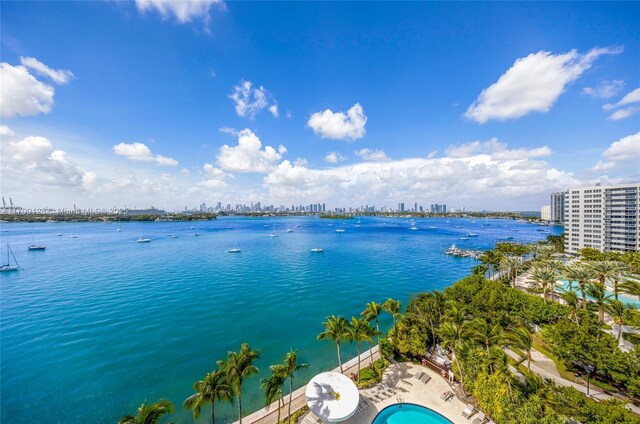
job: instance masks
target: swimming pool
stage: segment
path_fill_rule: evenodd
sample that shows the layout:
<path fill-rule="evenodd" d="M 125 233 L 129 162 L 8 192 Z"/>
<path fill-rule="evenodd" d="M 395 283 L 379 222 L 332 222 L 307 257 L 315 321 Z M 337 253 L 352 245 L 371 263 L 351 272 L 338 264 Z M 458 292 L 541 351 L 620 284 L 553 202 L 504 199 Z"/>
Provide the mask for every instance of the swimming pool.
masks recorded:
<path fill-rule="evenodd" d="M 428 408 L 414 404 L 403 403 L 405 404 L 396 404 L 385 408 L 377 415 L 372 424 L 452 424 L 452 422 L 443 416 Z"/>
<path fill-rule="evenodd" d="M 618 299 L 625 304 L 633 306 L 640 309 L 640 300 L 625 294 L 619 294 Z M 573 286 L 573 291 L 581 298 L 581 292 L 578 283 L 574 281 Z M 562 286 L 560 286 L 561 290 L 565 291 L 569 291 L 569 282 L 565 280 L 562 280 Z M 613 293 L 608 286 L 606 292 L 613 299 Z M 593 300 L 593 298 L 587 295 L 587 298 Z"/>

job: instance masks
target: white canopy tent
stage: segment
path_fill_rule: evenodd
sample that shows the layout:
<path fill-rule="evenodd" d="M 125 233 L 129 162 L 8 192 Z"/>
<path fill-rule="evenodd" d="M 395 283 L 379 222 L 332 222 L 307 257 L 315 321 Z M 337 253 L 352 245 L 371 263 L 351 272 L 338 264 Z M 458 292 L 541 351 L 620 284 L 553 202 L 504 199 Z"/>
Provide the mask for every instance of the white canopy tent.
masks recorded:
<path fill-rule="evenodd" d="M 333 372 L 327 372 L 316 375 L 306 386 L 306 398 L 309 409 L 324 422 L 333 423 L 344 421 L 349 418 L 356 412 L 359 401 L 359 393 L 357 387 L 352 380 L 342 374 Z"/>

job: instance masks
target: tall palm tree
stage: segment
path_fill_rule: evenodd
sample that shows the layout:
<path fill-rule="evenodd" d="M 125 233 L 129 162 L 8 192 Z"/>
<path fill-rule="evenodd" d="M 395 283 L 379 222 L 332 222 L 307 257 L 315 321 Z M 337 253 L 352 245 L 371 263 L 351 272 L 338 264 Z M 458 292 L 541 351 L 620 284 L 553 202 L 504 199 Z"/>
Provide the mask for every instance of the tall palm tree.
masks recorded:
<path fill-rule="evenodd" d="M 371 328 L 369 322 L 365 319 L 360 319 L 356 317 L 352 317 L 351 324 L 349 328 L 350 338 L 356 342 L 357 348 L 358 361 L 357 376 L 357 381 L 360 382 L 360 370 L 361 366 L 360 351 L 360 345 L 362 341 L 371 341 L 370 332 Z"/>
<path fill-rule="evenodd" d="M 281 406 L 283 394 L 282 386 L 283 386 L 287 378 L 287 371 L 285 365 L 278 364 L 276 365 L 271 365 L 270 368 L 272 373 L 270 378 L 266 379 L 261 379 L 261 386 L 265 391 L 265 406 L 269 407 L 276 399 L 278 402 L 277 423 L 280 423 L 281 411 Z"/>
<path fill-rule="evenodd" d="M 242 424 L 242 385 L 245 378 L 258 373 L 258 370 L 254 363 L 260 356 L 259 352 L 251 348 L 248 343 L 243 343 L 239 352 L 228 352 L 227 359 L 218 361 L 217 364 L 224 373 L 227 381 L 233 387 L 238 403 L 239 424 Z"/>
<path fill-rule="evenodd" d="M 461 326 L 466 320 L 467 310 L 462 304 L 450 300 L 445 303 L 444 321 L 455 324 Z"/>
<path fill-rule="evenodd" d="M 577 313 L 579 301 L 578 297 L 574 291 L 570 290 L 564 292 L 561 296 L 565 303 L 569 308 L 569 318 L 573 318 L 578 326 L 579 324 L 579 318 Z"/>
<path fill-rule="evenodd" d="M 610 297 L 610 295 L 607 295 L 606 289 L 604 284 L 600 282 L 594 282 L 588 287 L 587 291 L 589 296 L 593 299 L 596 304 L 598 308 L 599 314 L 599 321 L 600 323 L 604 322 L 604 314 L 605 310 L 606 302 Z"/>
<path fill-rule="evenodd" d="M 162 399 L 157 402 L 147 405 L 146 401 L 141 404 L 137 411 L 137 415 L 127 415 L 120 418 L 117 424 L 157 424 L 163 415 L 168 414 L 173 412 L 173 405 L 167 400 Z"/>
<path fill-rule="evenodd" d="M 407 311 L 417 316 L 430 326 L 433 344 L 433 348 L 435 348 L 436 340 L 436 325 L 440 320 L 445 302 L 444 297 L 442 292 L 437 290 L 416 296 L 417 302 L 411 302 L 407 307 Z"/>
<path fill-rule="evenodd" d="M 579 285 L 581 291 L 582 299 L 582 305 L 583 309 L 587 309 L 587 303 L 586 294 L 587 288 L 590 283 L 594 279 L 595 275 L 592 268 L 588 267 L 581 263 L 577 263 L 575 264 L 566 266 L 563 273 L 565 278 L 569 280 L 571 286 L 573 281 L 577 281 Z"/>
<path fill-rule="evenodd" d="M 511 286 L 515 288 L 516 281 L 518 272 L 522 267 L 523 262 L 521 257 L 517 256 L 511 256 L 507 255 L 502 258 L 499 265 L 500 269 L 507 272 Z"/>
<path fill-rule="evenodd" d="M 624 316 L 627 309 L 626 305 L 618 300 L 612 299 L 614 300 L 609 299 L 606 305 L 606 310 L 613 320 L 615 324 L 619 326 L 617 338 L 618 344 L 622 334 L 622 327 L 625 323 L 625 318 Z"/>
<path fill-rule="evenodd" d="M 340 344 L 342 340 L 346 340 L 349 336 L 349 322 L 344 317 L 331 315 L 327 319 L 323 324 L 325 330 L 317 336 L 317 340 L 330 340 L 336 343 L 338 360 L 341 373 L 343 372 L 343 369 L 341 361 L 341 346 Z"/>
<path fill-rule="evenodd" d="M 620 284 L 619 288 L 620 292 L 639 297 L 640 299 L 640 281 L 634 280 L 628 277 L 624 282 Z"/>
<path fill-rule="evenodd" d="M 486 250 L 478 259 L 479 261 L 487 266 L 489 270 L 490 277 L 493 277 L 493 275 L 500 262 L 501 257 L 502 255 L 498 252 L 494 250 Z"/>
<path fill-rule="evenodd" d="M 366 304 L 365 309 L 361 312 L 361 316 L 369 321 L 375 320 L 375 328 L 377 332 L 380 333 L 379 326 L 379 317 L 383 311 L 382 304 L 375 302 L 370 302 Z M 378 348 L 380 347 L 380 338 L 378 333 L 377 340 Z"/>
<path fill-rule="evenodd" d="M 618 295 L 619 291 L 618 284 L 621 277 L 624 271 L 624 266 L 621 262 L 604 260 L 602 261 L 593 261 L 588 264 L 601 284 L 604 286 L 607 279 L 613 282 L 614 286 L 613 288 L 615 299 L 618 300 Z"/>
<path fill-rule="evenodd" d="M 556 281 L 557 275 L 555 270 L 551 267 L 546 265 L 536 265 L 532 270 L 529 277 L 534 283 L 542 288 L 543 292 L 543 296 L 544 302 L 547 302 L 547 291 L 550 287 L 553 291 L 553 287 Z"/>
<path fill-rule="evenodd" d="M 531 351 L 533 344 L 533 337 L 531 332 L 524 326 L 519 326 L 510 330 L 507 334 L 506 339 L 515 346 L 520 349 L 525 351 L 527 359 L 527 367 L 530 372 L 531 356 Z"/>
<path fill-rule="evenodd" d="M 232 401 L 234 395 L 232 387 L 226 382 L 224 373 L 219 370 L 214 371 L 206 374 L 204 379 L 194 383 L 193 388 L 195 393 L 189 397 L 184 402 L 184 407 L 192 410 L 194 419 L 199 419 L 202 406 L 207 403 L 211 403 L 211 416 L 212 424 L 215 423 L 214 404 L 216 400 L 221 401 Z"/>
<path fill-rule="evenodd" d="M 499 324 L 491 325 L 481 318 L 477 318 L 470 322 L 469 321 L 468 332 L 470 338 L 484 345 L 489 357 L 489 349 L 491 346 L 500 345 L 504 340 L 504 336 L 502 327 Z"/>
<path fill-rule="evenodd" d="M 286 375 L 289 379 L 289 398 L 288 411 L 289 423 L 291 423 L 291 409 L 293 389 L 293 384 L 294 376 L 295 372 L 301 369 L 309 368 L 309 363 L 303 363 L 299 364 L 297 360 L 297 350 L 291 349 L 285 356 L 284 362 L 284 366 L 286 373 Z"/>
<path fill-rule="evenodd" d="M 466 393 L 464 390 L 464 382 L 463 371 L 459 362 L 457 353 L 462 345 L 462 339 L 465 333 L 465 326 L 460 324 L 449 322 L 444 322 L 439 326 L 438 333 L 443 347 L 450 350 L 458 368 L 460 375 L 461 388 L 466 397 Z"/>
<path fill-rule="evenodd" d="M 388 298 L 382 305 L 383 310 L 390 314 L 392 316 L 393 320 L 394 334 L 396 331 L 396 321 L 400 311 L 401 307 L 401 302 L 390 298 Z"/>

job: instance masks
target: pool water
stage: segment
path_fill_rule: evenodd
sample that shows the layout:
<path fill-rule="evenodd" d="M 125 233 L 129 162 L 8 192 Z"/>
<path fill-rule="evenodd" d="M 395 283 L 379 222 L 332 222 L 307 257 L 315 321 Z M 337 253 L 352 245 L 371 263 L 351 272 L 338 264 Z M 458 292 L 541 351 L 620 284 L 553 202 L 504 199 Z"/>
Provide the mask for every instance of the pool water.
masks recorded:
<path fill-rule="evenodd" d="M 640 308 L 640 299 L 632 297 L 628 295 L 623 294 L 619 294 L 618 300 L 627 305 L 632 306 L 636 308 Z M 581 293 L 578 282 L 573 282 L 573 290 L 581 299 Z M 568 281 L 563 280 L 562 283 L 561 290 L 566 291 L 570 289 Z M 613 298 L 613 291 L 607 287 L 606 293 Z M 587 299 L 594 300 L 591 296 L 587 295 Z"/>
<path fill-rule="evenodd" d="M 452 424 L 452 422 L 443 416 L 428 408 L 413 404 L 395 404 L 384 409 L 377 415 L 372 424 Z"/>

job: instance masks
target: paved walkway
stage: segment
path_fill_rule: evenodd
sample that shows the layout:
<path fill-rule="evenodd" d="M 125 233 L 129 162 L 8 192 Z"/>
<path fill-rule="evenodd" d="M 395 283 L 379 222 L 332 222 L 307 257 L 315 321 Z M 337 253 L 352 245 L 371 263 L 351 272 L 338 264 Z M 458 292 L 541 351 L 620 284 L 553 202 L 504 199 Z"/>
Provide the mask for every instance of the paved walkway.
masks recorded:
<path fill-rule="evenodd" d="M 559 385 L 568 387 L 572 387 L 586 395 L 587 393 L 587 386 L 567 380 L 560 375 L 553 361 L 533 348 L 531 352 L 532 357 L 531 366 L 531 371 L 546 379 L 550 379 Z M 597 401 L 614 399 L 618 400 L 622 400 L 611 395 L 604 393 L 600 388 L 590 385 L 589 392 L 589 396 Z M 504 349 L 508 355 L 518 361 L 522 359 L 517 353 L 509 349 Z M 640 408 L 628 402 L 626 408 L 637 414 L 640 414 Z M 524 363 L 526 366 L 526 359 Z"/>

